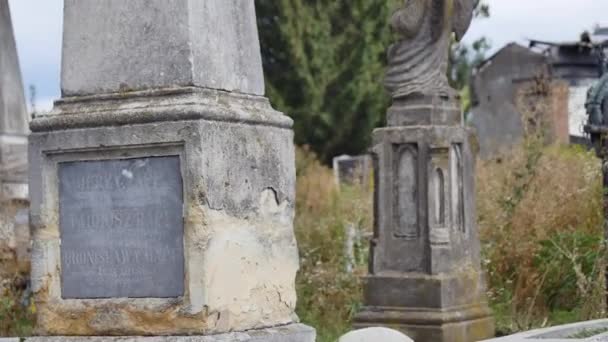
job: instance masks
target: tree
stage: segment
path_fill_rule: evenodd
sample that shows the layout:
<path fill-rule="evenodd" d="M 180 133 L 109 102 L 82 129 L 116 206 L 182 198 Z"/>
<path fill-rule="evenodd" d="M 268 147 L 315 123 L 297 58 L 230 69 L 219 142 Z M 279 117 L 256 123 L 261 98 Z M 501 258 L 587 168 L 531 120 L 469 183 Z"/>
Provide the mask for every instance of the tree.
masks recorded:
<path fill-rule="evenodd" d="M 450 62 L 449 77 L 452 88 L 459 90 L 461 97 L 463 110 L 466 114 L 469 110 L 471 106 L 470 95 L 470 85 L 473 68 L 484 60 L 487 52 L 491 47 L 486 37 L 481 37 L 475 41 L 470 45 L 461 42 L 453 44 L 450 53 Z M 476 6 L 475 11 L 475 18 L 486 18 L 490 16 L 489 6 L 483 1 L 479 1 Z"/>
<path fill-rule="evenodd" d="M 383 123 L 390 99 L 383 86 L 386 61 L 386 51 L 393 38 L 390 30 L 389 19 L 393 11 L 404 0 L 255 0 L 268 95 L 275 107 L 291 116 L 295 122 L 296 145 L 309 145 L 326 163 L 339 154 L 356 154 L 364 152 L 370 144 L 371 130 Z"/>

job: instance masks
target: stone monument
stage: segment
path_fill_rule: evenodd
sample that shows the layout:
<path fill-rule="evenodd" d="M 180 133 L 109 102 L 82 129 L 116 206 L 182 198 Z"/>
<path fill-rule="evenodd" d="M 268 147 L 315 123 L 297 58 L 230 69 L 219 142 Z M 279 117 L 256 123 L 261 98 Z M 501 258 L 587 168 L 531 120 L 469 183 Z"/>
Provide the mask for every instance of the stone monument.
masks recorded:
<path fill-rule="evenodd" d="M 361 186 L 367 186 L 370 182 L 372 170 L 371 159 L 369 155 L 360 155 L 356 156 L 343 155 L 335 157 L 332 162 L 335 181 L 338 187 L 342 184 Z"/>
<path fill-rule="evenodd" d="M 375 232 L 371 245 L 370 272 L 365 285 L 364 309 L 355 317 L 355 327 L 362 328 L 383 325 L 402 331 L 417 342 L 458 341 L 478 341 L 494 335 L 494 324 L 486 301 L 484 284 L 480 263 L 480 246 L 475 222 L 474 155 L 471 149 L 470 134 L 464 126 L 458 98 L 447 83 L 448 49 L 454 33 L 460 39 L 471 23 L 474 0 L 407 0 L 392 18 L 392 27 L 403 37 L 389 49 L 389 63 L 386 85 L 393 97 L 393 104 L 387 115 L 388 127 L 374 130 L 372 151 L 375 165 Z"/>
<path fill-rule="evenodd" d="M 8 3 L 8 0 L 0 0 L 0 280 L 4 272 L 27 269 L 28 263 L 27 249 L 29 245 L 29 228 L 27 224 L 28 192 L 27 169 L 27 151 L 28 119 L 19 64 Z"/>
<path fill-rule="evenodd" d="M 87 340 L 87 336 L 173 336 L 166 341 L 314 341 L 315 330 L 297 323 L 295 277 L 300 263 L 293 229 L 295 172 L 292 120 L 272 109 L 264 94 L 264 82 L 253 0 L 111 0 L 97 1 L 65 0 L 61 97 L 50 114 L 36 117 L 31 124 L 30 154 L 31 220 L 34 237 L 32 283 L 38 315 L 37 333 L 43 336 L 80 336 L 72 340 Z M 27 339 L 33 341 L 71 340 L 67 337 Z"/>

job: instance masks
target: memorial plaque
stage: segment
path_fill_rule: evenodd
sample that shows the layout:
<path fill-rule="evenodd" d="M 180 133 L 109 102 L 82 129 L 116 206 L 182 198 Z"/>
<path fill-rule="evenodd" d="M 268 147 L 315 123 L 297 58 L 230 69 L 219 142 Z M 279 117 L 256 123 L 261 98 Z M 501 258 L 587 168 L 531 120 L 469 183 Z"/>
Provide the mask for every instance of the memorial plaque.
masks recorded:
<path fill-rule="evenodd" d="M 182 296 L 184 292 L 183 213 L 182 182 L 179 156 L 132 159 L 64 162 L 59 164 L 59 198 L 61 239 L 62 295 L 64 299 L 140 298 L 169 298 Z"/>

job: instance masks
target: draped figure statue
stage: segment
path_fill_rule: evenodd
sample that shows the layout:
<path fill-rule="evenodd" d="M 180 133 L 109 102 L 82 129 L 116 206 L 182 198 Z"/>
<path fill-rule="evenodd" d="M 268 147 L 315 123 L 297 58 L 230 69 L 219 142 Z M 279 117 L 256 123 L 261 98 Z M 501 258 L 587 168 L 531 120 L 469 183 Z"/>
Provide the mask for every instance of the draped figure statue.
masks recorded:
<path fill-rule="evenodd" d="M 388 54 L 389 63 L 385 83 L 386 87 L 391 93 L 394 98 L 403 98 L 411 95 L 434 96 L 453 96 L 456 92 L 449 86 L 447 76 L 449 57 L 449 50 L 454 34 L 458 42 L 468 29 L 472 20 L 476 0 L 404 0 L 404 4 L 393 16 L 391 22 L 394 31 L 400 35 L 401 39 L 390 47 Z"/>

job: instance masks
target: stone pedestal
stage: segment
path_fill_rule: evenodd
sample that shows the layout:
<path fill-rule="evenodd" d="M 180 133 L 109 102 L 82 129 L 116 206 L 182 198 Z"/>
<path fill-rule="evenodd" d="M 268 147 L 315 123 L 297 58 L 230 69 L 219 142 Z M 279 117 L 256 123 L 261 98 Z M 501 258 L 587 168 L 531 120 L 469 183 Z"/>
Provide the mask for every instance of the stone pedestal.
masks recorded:
<path fill-rule="evenodd" d="M 8 0 L 0 0 L 0 279 L 4 278 L 2 274 L 13 276 L 16 271 L 28 272 L 29 264 L 29 228 L 27 224 L 28 196 L 27 167 L 27 151 L 28 117 L 24 96 L 23 87 L 8 4 Z"/>
<path fill-rule="evenodd" d="M 454 125 L 452 108 L 457 108 L 457 103 L 443 107 L 450 112 L 441 114 L 441 107 L 435 107 L 436 100 L 421 108 L 417 105 L 411 106 L 400 104 L 389 111 L 394 122 L 415 122 L 415 126 L 395 126 L 374 130 L 372 153 L 375 160 L 375 230 L 371 248 L 370 272 L 365 285 L 364 309 L 355 317 L 355 327 L 386 326 L 400 330 L 418 342 L 455 341 L 477 341 L 494 335 L 493 319 L 486 302 L 484 283 L 480 266 L 480 249 L 476 226 L 474 180 L 474 159 L 469 141 L 469 132 L 457 121 Z M 433 112 L 432 118 L 424 115 Z"/>
<path fill-rule="evenodd" d="M 291 324 L 291 325 L 244 332 L 238 332 L 206 336 L 167 336 L 145 337 L 140 336 L 122 337 L 108 337 L 110 336 L 96 337 L 77 336 L 70 337 L 62 336 L 32 337 L 23 339 L 15 338 L 0 338 L 0 342 L 104 342 L 236 342 L 314 342 L 315 330 L 309 327 L 301 324 Z"/>
<path fill-rule="evenodd" d="M 63 95 L 50 115 L 36 117 L 31 125 L 30 154 L 34 243 L 32 282 L 38 313 L 38 333 L 42 335 L 67 336 L 209 335 L 207 339 L 201 337 L 157 339 L 176 341 L 218 341 L 212 335 L 283 326 L 301 328 L 285 331 L 284 341 L 314 341 L 314 330 L 295 327 L 295 277 L 299 263 L 293 225 L 295 194 L 295 171 L 292 120 L 272 109 L 264 95 L 263 79 L 253 0 L 120 0 L 94 1 L 66 0 L 62 83 Z M 263 335 L 243 341 L 276 341 L 276 337 Z"/>

